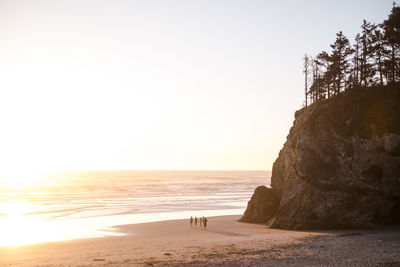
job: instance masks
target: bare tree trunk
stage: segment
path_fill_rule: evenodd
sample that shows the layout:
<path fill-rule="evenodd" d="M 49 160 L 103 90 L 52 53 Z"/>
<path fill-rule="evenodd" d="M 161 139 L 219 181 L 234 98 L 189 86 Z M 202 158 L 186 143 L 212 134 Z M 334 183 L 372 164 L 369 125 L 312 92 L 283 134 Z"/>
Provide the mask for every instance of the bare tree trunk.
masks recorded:
<path fill-rule="evenodd" d="M 330 81 L 328 81 L 327 84 L 327 95 L 329 99 L 330 97 Z"/>
<path fill-rule="evenodd" d="M 359 66 L 358 53 L 358 49 L 357 52 L 355 60 L 355 76 L 354 74 L 355 83 L 358 87 L 359 83 Z"/>
<path fill-rule="evenodd" d="M 381 55 L 379 51 L 378 53 L 378 65 L 380 77 L 380 82 L 382 86 L 383 84 L 383 77 L 382 70 Z"/>
<path fill-rule="evenodd" d="M 307 55 L 308 54 L 305 54 L 304 61 L 304 66 L 305 82 L 305 104 L 306 108 L 308 104 L 307 102 L 308 94 L 308 82 L 309 66 L 309 59 Z"/>
<path fill-rule="evenodd" d="M 395 56 L 395 48 L 393 43 L 391 47 L 392 49 L 392 67 L 391 65 L 392 69 L 392 80 L 394 83 L 395 79 L 395 63 L 396 65 Z"/>

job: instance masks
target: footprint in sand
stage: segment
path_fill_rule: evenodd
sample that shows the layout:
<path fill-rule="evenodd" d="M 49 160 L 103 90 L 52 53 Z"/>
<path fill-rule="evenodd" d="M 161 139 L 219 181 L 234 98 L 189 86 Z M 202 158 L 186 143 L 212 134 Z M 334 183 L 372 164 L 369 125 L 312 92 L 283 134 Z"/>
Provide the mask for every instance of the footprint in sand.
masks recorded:
<path fill-rule="evenodd" d="M 105 259 L 96 258 L 94 259 L 92 260 L 94 261 L 105 261 Z"/>

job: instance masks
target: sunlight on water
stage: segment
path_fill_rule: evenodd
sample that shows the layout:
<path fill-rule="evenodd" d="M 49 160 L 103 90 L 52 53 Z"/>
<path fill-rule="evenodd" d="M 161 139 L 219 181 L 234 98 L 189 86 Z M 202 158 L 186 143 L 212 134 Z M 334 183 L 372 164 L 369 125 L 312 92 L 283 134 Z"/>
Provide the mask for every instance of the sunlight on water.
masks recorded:
<path fill-rule="evenodd" d="M 49 225 L 42 221 L 24 217 L 25 216 L 10 215 L 0 219 L 0 226 L 1 224 L 0 233 L 1 237 L 0 242 L 0 246 L 13 246 L 31 244 L 54 239 L 55 230 Z"/>
<path fill-rule="evenodd" d="M 13 246 L 34 243 L 39 242 L 46 238 L 46 235 L 52 236 L 54 231 L 50 226 L 36 218 L 33 218 L 29 216 L 24 216 L 24 214 L 29 212 L 32 210 L 32 206 L 29 202 L 13 201 L 8 201 L 4 203 L 0 203 L 0 213 L 3 215 L 0 219 L 0 246 Z"/>
<path fill-rule="evenodd" d="M 183 211 L 159 213 L 130 214 L 126 215 L 120 215 L 101 217 L 96 217 L 72 220 L 56 220 L 52 221 L 20 215 L 10 215 L 0 219 L 0 225 L 2 226 L 0 230 L 0 246 L 18 246 L 38 243 L 60 241 L 76 239 L 90 238 L 108 236 L 120 236 L 126 234 L 119 231 L 117 226 L 121 225 L 143 223 L 168 220 L 181 219 L 186 219 L 192 216 L 213 216 L 234 215 L 243 211 L 234 208 L 230 210 L 199 210 L 195 212 L 191 211 Z"/>
<path fill-rule="evenodd" d="M 76 172 L 64 174 L 46 182 L 34 185 L 16 183 L 14 187 L 0 186 L 0 246 L 15 246 L 47 242 L 86 238 L 123 235 L 128 234 L 119 231 L 118 225 L 141 223 L 175 219 L 183 219 L 193 216 L 210 216 L 242 214 L 256 185 L 265 184 L 267 172 L 205 171 L 98 171 L 96 172 Z"/>
<path fill-rule="evenodd" d="M 99 220 L 97 224 L 95 222 L 98 218 L 93 218 L 94 220 L 52 220 L 43 216 L 39 216 L 25 215 L 35 209 L 29 202 L 11 201 L 0 205 L 0 211 L 4 215 L 0 217 L 0 246 L 15 246 L 54 241 L 59 241 L 80 238 L 84 238 L 104 236 L 105 234 L 99 229 L 108 225 L 107 221 Z"/>
<path fill-rule="evenodd" d="M 46 184 L 61 177 L 59 176 L 55 176 L 48 173 L 37 171 L 32 171 L 17 169 L 19 170 L 8 170 L 3 168 L 0 172 L 0 189 L 7 189 L 22 190 L 28 187 L 33 187 Z"/>

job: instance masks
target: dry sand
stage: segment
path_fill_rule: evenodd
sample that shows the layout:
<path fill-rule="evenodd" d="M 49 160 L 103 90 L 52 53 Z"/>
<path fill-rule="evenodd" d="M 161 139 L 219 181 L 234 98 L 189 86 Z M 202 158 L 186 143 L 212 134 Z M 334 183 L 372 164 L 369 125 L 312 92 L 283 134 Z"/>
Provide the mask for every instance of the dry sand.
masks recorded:
<path fill-rule="evenodd" d="M 240 216 L 210 217 L 207 230 L 199 227 L 190 227 L 188 220 L 178 220 L 122 226 L 117 228 L 127 236 L 88 239 L 49 243 L 18 247 L 0 248 L 0 266 L 122 266 L 177 265 L 210 266 L 214 265 L 223 266 L 400 266 L 400 228 L 376 230 L 348 231 L 292 231 L 269 229 L 262 225 L 237 222 Z"/>

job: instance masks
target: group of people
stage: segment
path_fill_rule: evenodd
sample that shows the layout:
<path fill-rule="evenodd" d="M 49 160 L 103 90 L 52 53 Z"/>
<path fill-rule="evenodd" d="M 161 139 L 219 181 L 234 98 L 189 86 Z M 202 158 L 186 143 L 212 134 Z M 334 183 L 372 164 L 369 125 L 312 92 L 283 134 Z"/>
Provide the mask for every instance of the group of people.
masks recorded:
<path fill-rule="evenodd" d="M 195 225 L 196 228 L 199 221 L 200 227 L 204 227 L 205 229 L 207 228 L 207 224 L 208 220 L 207 217 L 198 217 L 200 218 L 195 217 L 194 220 L 192 216 L 190 218 L 190 224 L 191 228 L 193 225 L 193 221 Z"/>

